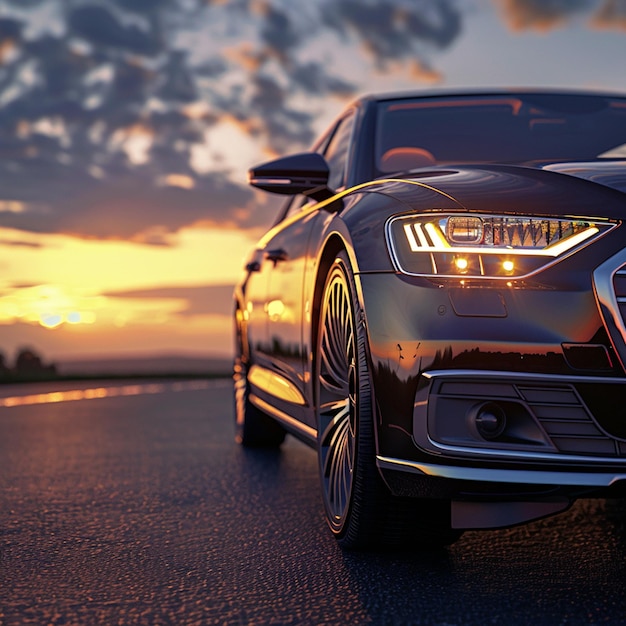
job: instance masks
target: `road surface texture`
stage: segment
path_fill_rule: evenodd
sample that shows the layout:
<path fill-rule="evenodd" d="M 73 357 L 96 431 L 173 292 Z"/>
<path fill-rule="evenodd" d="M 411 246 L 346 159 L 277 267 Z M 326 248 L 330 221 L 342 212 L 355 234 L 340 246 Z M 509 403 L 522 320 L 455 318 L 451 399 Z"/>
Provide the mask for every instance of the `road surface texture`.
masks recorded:
<path fill-rule="evenodd" d="M 626 624 L 625 506 L 615 501 L 581 501 L 563 515 L 513 529 L 467 533 L 452 548 L 428 554 L 394 553 L 341 553 L 324 524 L 314 453 L 290 437 L 280 453 L 243 450 L 233 442 L 230 381 L 138 383 L 30 385 L 0 388 L 0 625 L 90 625 L 163 624 L 270 625 L 409 624 L 450 625 Z"/>

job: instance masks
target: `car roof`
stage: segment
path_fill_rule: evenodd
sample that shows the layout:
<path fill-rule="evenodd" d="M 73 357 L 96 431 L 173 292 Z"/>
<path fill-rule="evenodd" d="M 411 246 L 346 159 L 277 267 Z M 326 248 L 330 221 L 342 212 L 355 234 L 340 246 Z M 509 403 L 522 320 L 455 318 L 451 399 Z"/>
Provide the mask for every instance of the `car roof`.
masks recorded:
<path fill-rule="evenodd" d="M 361 104 L 390 101 L 391 100 L 424 98 L 445 97 L 491 96 L 520 95 L 586 96 L 622 99 L 626 98 L 626 92 L 615 92 L 585 89 L 567 89 L 520 87 L 512 87 L 510 88 L 483 88 L 461 89 L 455 88 L 431 90 L 414 90 L 380 93 L 364 94 L 356 99 L 352 104 Z"/>

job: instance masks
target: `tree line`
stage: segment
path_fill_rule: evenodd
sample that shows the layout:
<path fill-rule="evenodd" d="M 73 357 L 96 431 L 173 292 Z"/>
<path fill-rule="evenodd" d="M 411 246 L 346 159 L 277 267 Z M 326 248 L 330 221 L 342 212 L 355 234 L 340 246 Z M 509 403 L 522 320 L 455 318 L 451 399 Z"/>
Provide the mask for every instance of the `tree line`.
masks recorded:
<path fill-rule="evenodd" d="M 22 347 L 17 350 L 15 358 L 12 365 L 8 362 L 4 353 L 0 351 L 0 381 L 33 380 L 43 380 L 57 377 L 57 366 L 53 363 L 46 363 L 42 357 L 32 348 L 28 347 Z"/>

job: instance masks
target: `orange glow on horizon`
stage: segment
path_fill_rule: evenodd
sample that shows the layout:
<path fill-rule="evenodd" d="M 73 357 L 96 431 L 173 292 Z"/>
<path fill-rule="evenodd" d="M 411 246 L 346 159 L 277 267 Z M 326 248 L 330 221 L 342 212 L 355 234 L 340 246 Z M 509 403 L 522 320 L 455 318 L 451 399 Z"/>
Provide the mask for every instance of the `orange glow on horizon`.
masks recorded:
<path fill-rule="evenodd" d="M 195 312 L 185 290 L 229 284 L 234 285 L 242 273 L 243 260 L 253 243 L 250 233 L 232 228 L 203 227 L 185 228 L 172 236 L 171 245 L 147 245 L 124 241 L 78 239 L 69 235 L 25 233 L 14 229 L 0 228 L 0 261 L 3 270 L 0 282 L 0 351 L 10 353 L 25 345 L 32 346 L 54 360 L 66 355 L 79 356 L 133 350 L 140 352 L 174 353 L 188 351 L 229 356 L 232 348 L 230 315 L 199 309 Z M 170 289 L 162 296 L 149 290 Z"/>

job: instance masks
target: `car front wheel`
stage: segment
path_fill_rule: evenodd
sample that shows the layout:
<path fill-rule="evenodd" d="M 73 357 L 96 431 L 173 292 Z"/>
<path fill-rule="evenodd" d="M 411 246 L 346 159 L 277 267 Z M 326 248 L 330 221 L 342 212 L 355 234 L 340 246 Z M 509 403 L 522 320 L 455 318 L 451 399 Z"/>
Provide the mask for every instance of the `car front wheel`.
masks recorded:
<path fill-rule="evenodd" d="M 373 399 L 367 361 L 365 324 L 347 254 L 340 252 L 327 273 L 321 304 L 316 355 L 316 392 L 319 466 L 324 504 L 327 521 L 340 546 L 347 549 L 365 548 L 378 546 L 447 545 L 461 535 L 449 527 L 449 503 L 444 501 L 394 498 L 384 484 L 376 466 Z"/>

